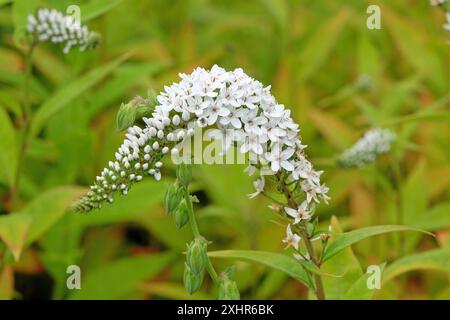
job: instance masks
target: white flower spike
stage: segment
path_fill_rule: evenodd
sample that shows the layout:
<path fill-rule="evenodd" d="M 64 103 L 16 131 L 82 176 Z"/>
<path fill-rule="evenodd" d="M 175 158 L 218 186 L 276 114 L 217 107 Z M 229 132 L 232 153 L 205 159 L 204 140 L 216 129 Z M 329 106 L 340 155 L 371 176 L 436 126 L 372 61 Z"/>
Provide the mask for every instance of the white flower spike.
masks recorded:
<path fill-rule="evenodd" d="M 177 150 L 178 140 L 193 136 L 195 126 L 205 127 L 209 126 L 219 130 L 212 136 L 220 140 L 224 135 L 219 132 L 231 132 L 225 136 L 224 147 L 236 146 L 243 153 L 249 153 L 252 168 L 249 173 L 258 167 L 260 174 L 275 174 L 284 171 L 289 179 L 299 181 L 307 199 L 326 202 L 328 189 L 320 183 L 320 171 L 315 171 L 305 155 L 305 148 L 300 139 L 298 126 L 290 116 L 290 111 L 276 101 L 270 93 L 270 87 L 264 87 L 262 83 L 248 76 L 239 68 L 231 72 L 215 65 L 208 71 L 202 68 L 197 68 L 190 74 L 180 74 L 181 81 L 168 86 L 156 98 L 152 117 L 142 119 L 145 124 L 143 128 L 136 126 L 129 128 L 124 141 L 115 156 L 116 160 L 103 170 L 88 194 L 75 205 L 76 210 L 84 212 L 100 207 L 105 200 L 113 199 L 116 192 L 126 194 L 134 183 L 145 174 L 151 175 L 158 181 L 161 177 L 160 168 L 162 164 L 161 160 L 168 150 Z M 264 185 L 259 180 L 256 193 L 260 193 Z M 181 139 L 178 132 L 183 132 Z"/>
<path fill-rule="evenodd" d="M 44 42 L 48 41 L 57 44 L 64 44 L 63 52 L 67 54 L 72 48 L 78 46 L 80 51 L 84 51 L 87 49 L 93 49 L 99 44 L 100 40 L 99 34 L 94 32 L 89 31 L 87 27 L 74 20 L 74 18 L 70 15 L 66 15 L 56 10 L 51 10 L 44 8 L 37 11 L 36 15 L 29 15 L 28 18 L 27 31 L 32 37 L 32 41 L 39 42 Z"/>
<path fill-rule="evenodd" d="M 387 153 L 390 149 L 392 144 L 396 139 L 395 133 L 388 129 L 380 129 L 376 128 L 366 132 L 363 137 L 358 140 L 353 146 L 342 153 L 338 160 L 341 165 L 345 167 L 362 167 L 375 162 L 378 156 Z"/>

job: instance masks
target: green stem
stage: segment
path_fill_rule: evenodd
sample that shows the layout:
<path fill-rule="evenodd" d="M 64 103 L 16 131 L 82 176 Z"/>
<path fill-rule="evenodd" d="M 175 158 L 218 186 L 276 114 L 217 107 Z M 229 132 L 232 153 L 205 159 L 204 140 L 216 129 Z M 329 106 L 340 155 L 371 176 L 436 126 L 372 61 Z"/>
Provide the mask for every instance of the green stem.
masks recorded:
<path fill-rule="evenodd" d="M 276 199 L 270 195 L 263 191 L 263 192 L 260 193 L 263 195 L 263 196 L 277 204 L 278 204 L 282 206 L 286 206 L 286 204 Z"/>
<path fill-rule="evenodd" d="M 187 203 L 189 208 L 188 212 L 189 216 L 189 221 L 193 234 L 195 238 L 199 237 L 203 237 L 200 232 L 198 226 L 195 216 L 193 208 L 193 205 L 188 191 L 187 188 L 183 188 L 184 197 L 186 202 Z M 206 268 L 215 285 L 218 285 L 220 280 L 218 275 L 213 266 L 209 257 L 208 255 L 207 258 Z"/>
<path fill-rule="evenodd" d="M 304 241 L 307 251 L 311 259 L 316 266 L 320 269 L 321 263 L 320 259 L 316 255 L 315 251 L 310 238 L 304 228 L 298 228 L 300 235 Z M 277 181 L 281 184 L 282 190 L 288 203 L 290 207 L 295 208 L 299 207 L 296 203 L 292 194 L 285 182 L 278 173 L 277 176 Z M 319 301 L 320 300 L 325 300 L 325 293 L 321 276 L 315 273 L 314 278 L 316 286 L 316 290 L 315 293 Z"/>
<path fill-rule="evenodd" d="M 28 149 L 28 139 L 30 124 L 30 113 L 31 107 L 30 90 L 31 86 L 30 85 L 32 73 L 32 56 L 35 45 L 33 42 L 29 47 L 25 56 L 25 63 L 24 86 L 24 101 L 22 105 L 22 115 L 23 135 L 18 157 L 18 162 L 11 191 L 12 203 L 13 209 L 16 204 L 18 200 L 19 196 L 21 174 L 23 170 L 23 168 L 27 147 Z"/>
<path fill-rule="evenodd" d="M 402 177 L 400 165 L 399 160 L 395 158 L 393 161 L 393 167 L 392 165 L 393 170 L 394 180 L 394 187 L 396 195 L 396 216 L 397 220 L 396 223 L 400 225 L 404 225 L 404 213 L 403 209 L 402 188 Z M 404 252 L 404 237 L 401 232 L 399 235 L 400 245 L 400 251 L 402 255 Z"/>

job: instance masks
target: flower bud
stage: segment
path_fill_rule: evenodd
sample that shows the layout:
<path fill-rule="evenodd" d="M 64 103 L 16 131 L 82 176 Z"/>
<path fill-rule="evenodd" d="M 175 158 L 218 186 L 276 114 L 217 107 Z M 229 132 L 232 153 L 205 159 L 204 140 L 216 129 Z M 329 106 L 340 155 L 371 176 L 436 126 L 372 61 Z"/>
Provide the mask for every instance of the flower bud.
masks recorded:
<path fill-rule="evenodd" d="M 179 181 L 186 189 L 192 178 L 192 168 L 190 164 L 187 164 L 183 162 L 179 164 L 176 169 L 176 174 Z"/>
<path fill-rule="evenodd" d="M 183 199 L 174 213 L 174 218 L 175 224 L 178 229 L 181 229 L 189 220 L 189 209 L 188 205 L 184 199 Z"/>
<path fill-rule="evenodd" d="M 203 237 L 198 237 L 188 245 L 187 252 L 187 263 L 194 274 L 199 274 L 203 272 L 207 262 L 207 242 Z"/>
<path fill-rule="evenodd" d="M 185 288 L 188 292 L 188 293 L 192 295 L 194 293 L 199 289 L 203 281 L 204 273 L 203 271 L 199 274 L 194 273 L 189 266 L 185 263 L 185 267 L 183 277 L 183 281 Z"/>
<path fill-rule="evenodd" d="M 332 236 L 328 233 L 321 233 L 320 236 L 321 241 L 326 244 L 330 238 Z"/>
<path fill-rule="evenodd" d="M 122 103 L 120 107 L 116 117 L 116 123 L 117 131 L 122 131 L 130 127 L 134 124 L 136 120 L 141 119 L 142 117 L 151 115 L 154 110 L 154 106 L 156 104 L 148 99 L 144 99 L 139 96 L 137 96 L 126 104 Z"/>
<path fill-rule="evenodd" d="M 220 282 L 219 286 L 218 299 L 221 300 L 239 300 L 240 298 L 240 294 L 235 281 L 231 280 L 227 277 L 223 277 Z"/>
<path fill-rule="evenodd" d="M 122 131 L 133 125 L 135 121 L 136 117 L 137 109 L 137 105 L 138 105 L 143 102 L 143 98 L 139 96 L 136 97 L 126 104 L 122 103 L 120 107 L 116 117 L 116 121 L 117 131 Z"/>
<path fill-rule="evenodd" d="M 165 210 L 167 214 L 170 214 L 176 210 L 180 204 L 181 201 L 183 196 L 181 188 L 175 184 L 168 186 L 164 197 L 164 204 Z"/>

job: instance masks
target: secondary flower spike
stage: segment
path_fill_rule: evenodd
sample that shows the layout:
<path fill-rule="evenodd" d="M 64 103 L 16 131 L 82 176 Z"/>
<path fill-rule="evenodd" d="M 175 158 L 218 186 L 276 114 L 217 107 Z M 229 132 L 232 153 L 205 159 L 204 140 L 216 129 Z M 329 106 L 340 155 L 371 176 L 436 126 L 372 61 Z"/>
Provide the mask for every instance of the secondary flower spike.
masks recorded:
<path fill-rule="evenodd" d="M 386 153 L 391 149 L 391 145 L 396 138 L 395 133 L 388 129 L 381 129 L 377 128 L 366 132 L 363 137 L 358 140 L 353 146 L 342 153 L 338 160 L 341 165 L 345 167 L 360 167 L 374 162 L 378 156 Z"/>
<path fill-rule="evenodd" d="M 84 212 L 100 207 L 105 202 L 112 202 L 115 192 L 126 194 L 132 185 L 141 180 L 146 175 L 151 175 L 158 181 L 161 177 L 162 158 L 166 154 L 178 154 L 177 144 L 191 137 L 195 127 L 211 126 L 220 131 L 227 131 L 225 147 L 237 146 L 241 153 L 248 154 L 252 164 L 259 167 L 266 174 L 275 174 L 281 171 L 293 180 L 298 180 L 308 202 L 322 200 L 327 201 L 328 188 L 320 183 L 321 171 L 315 171 L 305 155 L 304 150 L 306 146 L 301 143 L 298 125 L 292 120 L 290 110 L 277 102 L 270 92 L 270 87 L 264 87 L 262 83 L 248 76 L 239 68 L 231 72 L 215 65 L 208 71 L 202 68 L 197 68 L 190 74 L 180 74 L 181 81 L 165 87 L 165 91 L 159 94 L 151 117 L 143 119 L 145 127 L 134 126 L 128 129 L 125 140 L 115 155 L 115 160 L 110 162 L 98 177 L 88 194 L 75 205 L 75 210 Z M 264 186 L 260 182 L 256 191 L 262 193 Z M 217 139 L 221 139 L 222 135 L 214 135 Z"/>
<path fill-rule="evenodd" d="M 93 49 L 100 43 L 100 37 L 98 33 L 89 31 L 87 27 L 74 20 L 72 16 L 64 14 L 56 10 L 50 10 L 46 8 L 37 10 L 36 15 L 29 15 L 28 18 L 27 31 L 31 36 L 33 41 L 40 42 L 44 42 L 48 41 L 57 44 L 64 44 L 63 52 L 67 53 L 74 47 L 78 47 L 80 51 L 84 51 L 87 49 Z"/>

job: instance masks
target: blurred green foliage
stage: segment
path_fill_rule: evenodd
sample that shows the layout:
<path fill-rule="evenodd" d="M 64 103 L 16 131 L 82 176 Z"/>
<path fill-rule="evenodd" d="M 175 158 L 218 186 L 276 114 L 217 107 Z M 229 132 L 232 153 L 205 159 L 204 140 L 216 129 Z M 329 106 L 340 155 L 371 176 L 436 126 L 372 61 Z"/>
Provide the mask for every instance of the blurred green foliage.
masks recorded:
<path fill-rule="evenodd" d="M 435 238 L 415 233 L 387 234 L 368 239 L 347 248 L 323 266 L 323 271 L 343 277 L 324 277 L 328 298 L 429 299 L 450 299 L 450 74 L 448 34 L 441 28 L 445 16 L 426 1 L 400 1 L 230 0 L 136 1 L 106 0 L 76 1 L 54 0 L 0 0 L 0 259 L 0 298 L 110 299 L 129 298 L 214 298 L 214 289 L 210 282 L 191 297 L 184 291 L 182 280 L 185 245 L 192 237 L 188 229 L 177 230 L 171 219 L 165 215 L 162 203 L 166 183 L 147 180 L 135 186 L 127 197 L 119 197 L 113 205 L 85 215 L 70 213 L 67 209 L 72 200 L 78 197 L 112 156 L 124 136 L 115 132 L 115 116 L 120 105 L 152 87 L 157 91 L 176 80 L 179 72 L 189 72 L 196 66 L 211 67 L 215 62 L 227 69 L 242 67 L 247 73 L 266 84 L 271 84 L 276 98 L 291 109 L 315 167 L 324 169 L 324 182 L 330 187 L 332 200 L 329 206 L 320 206 L 317 211 L 325 225 L 331 218 L 334 233 L 381 224 L 398 224 L 398 208 L 402 208 L 402 223 L 435 233 Z M 193 191 L 201 201 L 196 210 L 202 232 L 211 242 L 210 250 L 236 249 L 282 252 L 284 231 L 262 197 L 249 202 L 246 195 L 252 191 L 251 179 L 242 172 L 243 166 L 199 166 L 194 167 Z M 66 55 L 56 45 L 42 44 L 35 49 L 32 62 L 31 101 L 31 138 L 27 147 L 17 199 L 11 197 L 23 133 L 21 106 L 24 102 L 24 33 L 27 16 L 40 6 L 62 10 L 72 4 L 80 4 L 82 21 L 102 35 L 102 45 L 94 51 L 84 52 L 73 51 Z M 242 298 L 275 299 L 306 299 L 308 290 L 294 279 L 303 275 L 294 268 L 282 271 L 258 264 L 264 256 L 250 257 L 241 262 L 235 251 L 236 279 Z M 400 137 L 394 151 L 375 165 L 357 170 L 344 170 L 333 165 L 335 156 L 349 146 L 367 129 L 376 126 L 388 126 Z M 382 289 L 368 292 L 365 285 L 367 265 L 386 263 Z M 81 291 L 71 291 L 66 288 L 66 267 L 72 264 L 80 265 L 82 272 Z M 381 7 L 381 30 L 366 29 L 366 8 L 371 3 Z M 226 250 L 211 254 L 218 270 L 224 270 L 231 261 L 214 258 L 227 256 Z M 168 162 L 163 175 L 169 183 L 175 175 L 174 166 Z M 396 163 L 399 168 L 397 183 L 391 169 Z M 394 190 L 400 185 L 400 197 Z"/>

